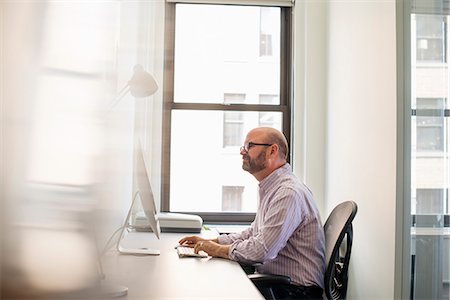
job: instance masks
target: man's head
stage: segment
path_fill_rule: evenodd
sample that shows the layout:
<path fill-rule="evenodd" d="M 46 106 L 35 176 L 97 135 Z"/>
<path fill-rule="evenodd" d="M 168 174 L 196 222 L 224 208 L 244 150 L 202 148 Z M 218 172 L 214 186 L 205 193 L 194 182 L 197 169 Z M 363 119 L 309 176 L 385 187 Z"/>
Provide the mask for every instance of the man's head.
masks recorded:
<path fill-rule="evenodd" d="M 266 127 L 260 127 L 252 130 L 247 134 L 244 145 L 241 149 L 240 155 L 241 153 L 243 160 L 242 168 L 252 174 L 259 182 L 275 170 L 286 163 L 288 152 L 288 144 L 284 134 L 274 128 Z"/>

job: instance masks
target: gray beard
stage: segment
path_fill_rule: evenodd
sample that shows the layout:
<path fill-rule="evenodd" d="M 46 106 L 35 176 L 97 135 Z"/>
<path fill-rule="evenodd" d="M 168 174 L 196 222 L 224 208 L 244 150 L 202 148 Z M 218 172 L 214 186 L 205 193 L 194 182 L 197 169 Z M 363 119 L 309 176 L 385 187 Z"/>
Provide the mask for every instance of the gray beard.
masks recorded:
<path fill-rule="evenodd" d="M 257 173 L 258 172 L 266 168 L 266 164 L 265 153 L 263 150 L 254 160 L 249 157 L 249 159 L 247 162 L 243 161 L 242 168 L 246 171 L 247 171 L 251 174 Z"/>

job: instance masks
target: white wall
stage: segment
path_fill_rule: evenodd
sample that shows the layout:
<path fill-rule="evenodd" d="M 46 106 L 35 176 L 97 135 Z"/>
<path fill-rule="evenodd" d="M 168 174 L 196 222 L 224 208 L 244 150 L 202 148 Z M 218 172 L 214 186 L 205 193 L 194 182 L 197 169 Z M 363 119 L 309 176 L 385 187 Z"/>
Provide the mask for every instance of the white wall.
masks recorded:
<path fill-rule="evenodd" d="M 392 299 L 394 295 L 394 256 L 395 234 L 396 180 L 396 23 L 395 0 L 373 1 L 348 1 L 330 0 L 328 10 L 328 74 L 327 123 L 326 211 L 329 212 L 337 203 L 350 199 L 356 201 L 359 207 L 358 213 L 354 222 L 354 240 L 349 277 L 348 299 Z"/>
<path fill-rule="evenodd" d="M 294 46 L 295 72 L 293 150 L 294 158 L 293 163 L 294 171 L 313 190 L 323 221 L 337 204 L 346 200 L 354 200 L 360 207 L 354 223 L 354 241 L 350 267 L 348 299 L 392 299 L 394 294 L 395 217 L 396 189 L 396 31 L 395 0 L 366 1 L 362 0 L 327 0 L 319 1 L 297 0 L 295 5 Z"/>
<path fill-rule="evenodd" d="M 327 62 L 326 58 L 327 48 L 327 1 L 297 1 L 294 10 L 294 55 L 295 67 L 294 72 L 293 139 L 294 144 L 290 146 L 293 153 L 293 164 L 294 173 L 302 179 L 312 191 L 323 220 L 325 215 L 325 198 L 326 132 L 327 113 L 326 108 L 326 97 L 327 93 L 326 82 Z"/>

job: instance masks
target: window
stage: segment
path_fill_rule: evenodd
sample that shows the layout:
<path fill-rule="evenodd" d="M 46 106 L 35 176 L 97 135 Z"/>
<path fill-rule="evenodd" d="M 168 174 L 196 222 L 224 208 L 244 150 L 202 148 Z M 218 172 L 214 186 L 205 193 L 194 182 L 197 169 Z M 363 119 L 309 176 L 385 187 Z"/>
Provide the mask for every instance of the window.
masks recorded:
<path fill-rule="evenodd" d="M 259 28 L 260 32 L 259 40 L 260 38 L 259 53 L 260 56 L 273 56 L 276 51 L 275 48 L 277 44 L 276 38 L 279 36 L 275 33 L 279 31 L 279 24 L 272 14 L 276 14 L 276 11 L 270 8 L 266 7 L 259 7 L 260 15 L 260 24 Z"/>
<path fill-rule="evenodd" d="M 416 191 L 416 202 L 414 206 L 416 211 L 414 212 L 417 214 L 440 214 L 444 210 L 448 203 L 447 197 L 448 197 L 447 189 L 419 189 L 419 187 Z"/>
<path fill-rule="evenodd" d="M 222 211 L 226 212 L 229 211 L 242 211 L 242 199 L 244 188 L 243 186 L 223 186 L 222 189 Z"/>
<path fill-rule="evenodd" d="M 416 52 L 417 62 L 446 62 L 447 36 L 446 34 L 447 26 L 446 18 L 442 16 L 430 15 L 416 15 Z"/>
<path fill-rule="evenodd" d="M 448 118 L 449 114 L 448 93 L 449 87 L 447 58 L 448 54 L 448 26 L 449 12 L 448 1 L 403 1 L 405 13 L 400 15 L 409 17 L 404 19 L 400 31 L 404 29 L 404 35 L 399 43 L 404 49 L 403 56 L 399 57 L 399 62 L 404 63 L 405 95 L 401 100 L 406 106 L 404 111 L 411 113 L 406 118 L 404 126 L 405 131 L 404 144 L 404 175 L 402 179 L 404 186 L 404 196 L 401 202 L 405 209 L 402 217 L 404 234 L 402 241 L 402 299 L 448 299 L 450 287 L 449 273 L 450 269 L 449 260 L 450 254 L 448 193 L 450 168 L 449 159 L 449 146 Z M 405 45 L 400 42 L 404 37 Z"/>
<path fill-rule="evenodd" d="M 259 112 L 259 126 L 272 127 L 280 127 L 279 123 L 282 121 L 273 114 L 265 112 Z M 264 104 L 269 105 L 277 103 L 279 101 L 277 95 L 259 95 L 259 100 L 260 104 Z"/>
<path fill-rule="evenodd" d="M 251 221 L 256 211 L 258 198 L 257 183 L 251 175 L 242 170 L 242 160 L 239 149 L 248 131 L 259 126 L 271 126 L 283 131 L 289 140 L 290 136 L 291 66 L 290 7 L 234 5 L 167 3 L 168 17 L 166 28 L 168 39 L 166 45 L 166 68 L 164 110 L 164 130 L 162 192 L 162 211 L 197 213 L 206 221 Z M 270 41 L 263 53 L 272 55 L 270 60 L 261 60 L 261 33 L 270 34 Z"/>
<path fill-rule="evenodd" d="M 226 111 L 223 112 L 224 124 L 223 136 L 224 138 L 223 143 L 223 147 L 232 146 L 239 146 L 243 139 L 244 135 L 243 129 L 244 125 L 243 115 L 242 112 Z M 237 103 L 244 103 L 245 99 L 245 94 L 228 94 L 230 93 L 224 95 L 224 104 Z"/>
<path fill-rule="evenodd" d="M 444 144 L 445 122 L 444 123 L 445 114 L 449 112 L 445 108 L 446 98 L 418 98 L 416 101 L 416 108 L 413 108 L 412 112 L 413 116 L 413 121 L 416 125 L 416 132 L 415 136 L 416 142 L 416 148 L 419 153 L 418 154 L 425 152 L 440 152 L 444 151 Z M 420 89 L 420 83 L 418 83 Z"/>

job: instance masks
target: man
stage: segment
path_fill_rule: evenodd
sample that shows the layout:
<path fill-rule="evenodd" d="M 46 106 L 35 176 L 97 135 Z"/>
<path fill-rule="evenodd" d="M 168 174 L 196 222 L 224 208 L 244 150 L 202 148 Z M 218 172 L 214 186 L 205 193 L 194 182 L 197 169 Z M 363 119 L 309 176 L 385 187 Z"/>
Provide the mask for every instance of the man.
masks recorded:
<path fill-rule="evenodd" d="M 285 275 L 290 277 L 292 284 L 275 288 L 274 293 L 277 298 L 306 299 L 321 299 L 323 286 L 325 267 L 324 254 L 325 250 L 323 229 L 318 211 L 311 192 L 307 187 L 296 178 L 287 162 L 288 148 L 287 140 L 281 132 L 275 129 L 266 127 L 262 127 L 251 130 L 247 135 L 244 146 L 240 147 L 243 161 L 242 168 L 254 176 L 259 182 L 259 195 L 260 201 L 255 219 L 247 230 L 237 234 L 221 235 L 217 239 L 208 240 L 195 236 L 185 237 L 178 243 L 193 246 L 196 252 L 202 250 L 212 256 L 225 258 L 249 265 L 256 264 L 256 272 L 263 273 Z"/>

